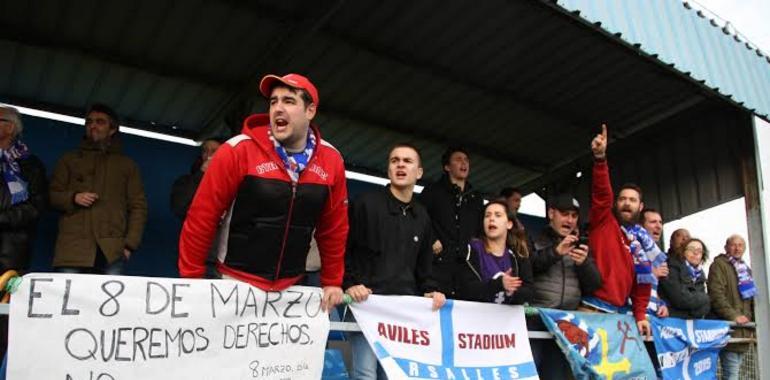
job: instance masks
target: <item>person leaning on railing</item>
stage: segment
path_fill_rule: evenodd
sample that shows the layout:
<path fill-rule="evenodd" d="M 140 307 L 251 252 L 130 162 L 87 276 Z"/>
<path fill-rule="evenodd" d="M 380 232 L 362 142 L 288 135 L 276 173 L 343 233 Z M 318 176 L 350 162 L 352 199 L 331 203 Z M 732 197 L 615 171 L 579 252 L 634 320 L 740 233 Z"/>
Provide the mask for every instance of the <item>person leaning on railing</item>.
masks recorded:
<path fill-rule="evenodd" d="M 480 239 L 472 239 L 466 250 L 465 261 L 457 273 L 457 298 L 462 300 L 519 305 L 532 302 L 534 292 L 532 268 L 526 239 L 523 235 L 523 231 L 515 226 L 514 215 L 508 208 L 504 201 L 494 200 L 483 207 L 483 232 Z"/>
<path fill-rule="evenodd" d="M 21 140 L 20 136 L 23 128 L 19 112 L 14 107 L 0 106 L 0 172 L 2 180 L 0 184 L 0 275 L 7 270 L 24 271 L 28 266 L 36 224 L 47 204 L 48 194 L 45 168 L 41 160 L 35 156 Z"/>
<path fill-rule="evenodd" d="M 686 319 L 698 319 L 705 318 L 710 310 L 709 296 L 706 292 L 706 278 L 702 268 L 703 264 L 708 258 L 708 251 L 705 245 L 700 239 L 692 238 L 672 253 L 668 260 L 669 275 L 661 280 L 659 287 L 659 292 L 662 299 L 669 304 L 669 316 Z"/>
<path fill-rule="evenodd" d="M 756 290 L 752 277 L 751 270 L 742 258 L 745 251 L 745 240 L 739 235 L 732 235 L 727 240 L 725 246 L 725 253 L 716 257 L 710 267 L 708 278 L 708 289 L 712 312 L 719 318 L 734 322 L 738 325 L 747 324 L 753 320 L 753 307 Z M 734 380 L 738 379 L 741 362 L 749 347 L 747 343 L 731 343 L 720 352 L 720 357 L 723 379 Z M 732 334 L 732 338 L 753 338 L 753 329 L 736 327 Z"/>

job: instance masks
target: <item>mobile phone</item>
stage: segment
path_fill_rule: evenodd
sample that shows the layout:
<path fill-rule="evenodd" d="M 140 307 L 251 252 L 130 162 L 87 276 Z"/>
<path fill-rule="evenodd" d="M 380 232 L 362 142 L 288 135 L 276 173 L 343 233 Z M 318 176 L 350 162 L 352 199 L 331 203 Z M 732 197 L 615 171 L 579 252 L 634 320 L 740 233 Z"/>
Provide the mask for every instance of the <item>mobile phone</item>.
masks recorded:
<path fill-rule="evenodd" d="M 582 235 L 578 237 L 578 240 L 574 241 L 572 244 L 573 247 L 577 247 L 581 245 L 588 245 L 588 237 L 583 235 Z"/>

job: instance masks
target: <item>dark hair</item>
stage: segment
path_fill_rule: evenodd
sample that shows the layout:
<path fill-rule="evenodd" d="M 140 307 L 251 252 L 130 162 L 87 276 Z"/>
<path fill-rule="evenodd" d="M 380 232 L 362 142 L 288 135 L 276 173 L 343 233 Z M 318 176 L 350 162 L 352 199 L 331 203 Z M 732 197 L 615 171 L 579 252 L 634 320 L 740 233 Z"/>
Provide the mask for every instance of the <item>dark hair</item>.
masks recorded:
<path fill-rule="evenodd" d="M 522 191 L 518 188 L 512 187 L 506 187 L 501 190 L 499 195 L 505 198 L 510 198 L 513 194 L 517 193 L 521 195 L 523 195 Z"/>
<path fill-rule="evenodd" d="M 418 162 L 418 166 L 422 168 L 422 162 L 421 153 L 419 149 L 414 145 L 410 143 L 406 142 L 400 142 L 391 146 L 391 147 L 388 152 L 388 158 L 389 158 L 393 151 L 398 148 L 408 148 L 413 150 L 417 154 Z"/>
<path fill-rule="evenodd" d="M 637 192 L 639 196 L 639 200 L 642 201 L 643 199 L 643 195 L 642 190 L 637 184 L 628 182 L 624 184 L 618 189 L 617 194 L 619 194 L 624 190 L 629 189 L 633 190 Z"/>
<path fill-rule="evenodd" d="M 110 119 L 110 125 L 111 129 L 117 129 L 119 125 L 119 119 L 117 113 L 110 107 L 104 104 L 100 103 L 94 103 L 87 109 L 86 116 L 93 112 L 97 112 L 106 114 Z"/>
<path fill-rule="evenodd" d="M 690 238 L 674 252 L 675 256 L 684 261 L 686 260 L 684 253 L 688 244 L 692 242 L 696 242 L 700 243 L 703 248 L 703 252 L 701 264 L 705 263 L 709 256 L 709 252 L 707 248 L 705 243 L 701 240 L 697 238 Z"/>
<path fill-rule="evenodd" d="M 201 140 L 200 139 L 200 144 L 199 148 L 202 150 L 207 142 L 214 142 L 220 145 L 221 146 L 228 140 L 217 137 L 210 137 L 212 138 L 208 138 Z"/>
<path fill-rule="evenodd" d="M 210 141 L 216 142 L 220 144 L 224 144 L 228 139 L 227 138 L 217 137 L 211 137 L 200 140 L 201 145 L 202 145 L 207 142 Z"/>
<path fill-rule="evenodd" d="M 661 216 L 661 219 L 663 219 L 662 213 L 657 210 L 653 208 L 647 208 L 643 209 L 640 215 L 642 220 L 641 219 L 642 222 L 646 221 L 646 214 L 649 213 L 655 213 Z"/>
<path fill-rule="evenodd" d="M 299 94 L 300 98 L 304 101 L 304 107 L 307 108 L 310 104 L 314 103 L 313 99 L 309 92 L 304 89 L 292 87 L 284 84 L 279 83 L 274 86 L 270 89 L 271 94 L 274 89 L 279 88 L 285 88 L 293 94 Z"/>
<path fill-rule="evenodd" d="M 513 224 L 512 228 L 507 231 L 506 240 L 506 246 L 515 252 L 519 257 L 528 257 L 529 255 L 528 242 L 526 234 L 519 221 L 514 213 L 509 208 L 504 200 L 500 199 L 495 199 L 486 204 L 484 207 L 482 215 L 485 215 L 488 208 L 493 205 L 499 205 L 503 207 L 507 217 Z M 486 241 L 486 236 L 483 231 L 480 236 L 482 240 Z"/>
<path fill-rule="evenodd" d="M 462 147 L 458 146 L 451 146 L 445 150 L 441 157 L 442 167 L 449 164 L 451 157 L 454 153 L 459 152 L 464 154 L 469 158 L 471 157 L 470 156 L 467 151 L 467 150 Z"/>

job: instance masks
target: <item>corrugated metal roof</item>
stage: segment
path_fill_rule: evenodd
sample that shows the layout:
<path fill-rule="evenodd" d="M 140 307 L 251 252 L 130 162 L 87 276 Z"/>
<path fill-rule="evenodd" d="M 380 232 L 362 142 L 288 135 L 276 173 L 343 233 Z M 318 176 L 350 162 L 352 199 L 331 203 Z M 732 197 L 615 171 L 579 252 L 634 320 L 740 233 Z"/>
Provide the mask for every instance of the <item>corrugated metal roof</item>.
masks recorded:
<path fill-rule="evenodd" d="M 189 136 L 239 131 L 244 115 L 267 108 L 255 86 L 263 74 L 297 72 L 308 75 L 320 90 L 319 124 L 325 137 L 344 154 L 348 167 L 374 174 L 385 174 L 387 147 L 398 141 L 412 141 L 422 148 L 426 182 L 441 175 L 440 155 L 447 145 L 465 145 L 472 154 L 471 180 L 478 189 L 493 194 L 503 186 L 516 185 L 530 191 L 561 179 L 589 154 L 588 143 L 602 121 L 610 124 L 613 141 L 635 141 L 641 132 L 683 112 L 704 105 L 719 108 L 729 104 L 716 92 L 682 75 L 661 61 L 645 57 L 623 40 L 603 31 L 549 0 L 489 0 L 481 2 L 430 0 L 366 0 L 329 2 L 216 0 L 56 1 L 40 2 L 0 1 L 0 100 L 77 115 L 92 101 L 111 103 L 131 126 Z M 722 66 L 697 58 L 700 50 L 736 48 L 728 53 L 743 57 L 742 65 L 757 69 L 746 73 L 754 83 L 763 83 L 770 69 L 747 61 L 748 50 L 735 43 L 721 47 L 720 40 L 702 33 L 691 33 L 690 42 L 667 38 L 686 22 L 703 22 L 672 0 L 658 0 L 652 8 L 663 16 L 652 25 L 666 27 L 653 36 L 646 24 L 653 12 L 633 2 L 592 2 L 595 14 L 618 23 L 617 30 L 639 37 L 644 49 L 654 45 L 666 59 L 689 61 L 695 72 Z M 728 70 L 713 75 L 729 81 L 749 81 Z M 753 88 L 759 98 L 767 88 Z"/>
<path fill-rule="evenodd" d="M 637 140 L 619 142 L 611 147 L 609 159 L 612 180 L 616 189 L 622 184 L 630 182 L 638 184 L 643 190 L 645 207 L 656 209 L 661 212 L 666 220 L 673 220 L 743 196 L 744 186 L 741 174 L 741 160 L 753 152 L 751 125 L 746 114 L 729 107 L 715 107 L 709 104 L 701 104 L 640 133 Z M 549 185 L 547 192 L 552 194 L 564 191 L 574 192 L 581 204 L 590 204 L 591 162 L 587 160 L 572 168 L 573 177 L 565 176 Z M 583 175 L 579 178 L 574 177 L 576 171 L 582 171 Z M 587 207 L 583 216 L 587 220 Z"/>
<path fill-rule="evenodd" d="M 631 1 L 599 0 L 556 0 L 558 5 L 632 45 L 637 45 L 639 49 L 698 81 L 703 81 L 705 85 L 766 119 L 770 113 L 770 58 L 726 30 L 687 3 L 675 0 Z"/>

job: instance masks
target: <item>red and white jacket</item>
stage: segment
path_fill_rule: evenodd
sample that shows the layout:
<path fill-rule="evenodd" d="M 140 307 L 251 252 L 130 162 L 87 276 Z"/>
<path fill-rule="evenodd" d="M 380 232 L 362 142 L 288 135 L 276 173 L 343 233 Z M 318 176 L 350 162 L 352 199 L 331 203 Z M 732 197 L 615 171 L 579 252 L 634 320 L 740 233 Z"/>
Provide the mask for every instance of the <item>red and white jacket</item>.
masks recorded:
<path fill-rule="evenodd" d="M 296 283 L 304 273 L 311 237 L 314 231 L 322 262 L 321 279 L 322 286 L 341 286 L 344 270 L 344 255 L 348 229 L 347 194 L 344 164 L 340 153 L 328 143 L 322 140 L 317 127 L 311 124 L 311 130 L 319 142 L 296 184 L 292 182 L 268 135 L 270 119 L 266 113 L 247 117 L 241 134 L 232 138 L 217 151 L 202 180 L 188 212 L 180 237 L 178 266 L 182 277 L 203 277 L 205 273 L 205 260 L 218 232 L 218 268 L 222 274 L 247 282 L 264 290 L 282 290 Z"/>

